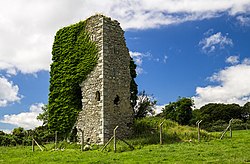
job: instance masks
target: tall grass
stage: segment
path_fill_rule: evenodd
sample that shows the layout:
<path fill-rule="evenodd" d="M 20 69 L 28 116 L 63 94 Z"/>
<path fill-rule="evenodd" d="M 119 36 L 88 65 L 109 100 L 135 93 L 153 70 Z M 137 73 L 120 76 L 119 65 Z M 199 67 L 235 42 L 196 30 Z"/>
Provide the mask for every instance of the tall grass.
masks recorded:
<path fill-rule="evenodd" d="M 164 118 L 152 117 L 146 117 L 148 118 L 138 119 L 140 120 L 135 120 L 134 127 L 134 134 L 130 141 L 135 145 L 142 145 L 155 144 L 159 143 L 160 129 L 160 125 L 163 121 L 162 129 L 163 137 L 163 143 L 171 143 L 183 141 L 189 141 L 196 142 L 197 140 L 197 128 L 193 127 L 185 126 L 178 125 L 178 123 L 168 120 L 162 119 Z M 203 130 L 201 130 L 201 139 L 205 140 L 209 140 L 217 136 L 215 136 Z"/>
<path fill-rule="evenodd" d="M 197 128 L 193 127 L 185 126 L 178 125 L 178 123 L 168 120 L 163 119 L 165 118 L 153 117 L 146 117 L 146 118 L 135 120 L 133 128 L 134 132 L 133 136 L 130 138 L 125 140 L 132 145 L 137 149 L 141 149 L 143 147 L 147 145 L 158 144 L 160 143 L 160 125 L 163 121 L 162 129 L 162 132 L 163 144 L 169 144 L 179 142 L 197 142 Z M 118 140 L 117 145 L 117 152 L 122 152 L 131 150 L 129 146 L 123 142 Z M 217 137 L 213 134 L 211 134 L 203 130 L 201 130 L 201 139 L 207 141 L 211 139 Z M 110 143 L 105 149 L 105 151 L 109 151 L 107 152 L 113 151 L 113 143 Z"/>

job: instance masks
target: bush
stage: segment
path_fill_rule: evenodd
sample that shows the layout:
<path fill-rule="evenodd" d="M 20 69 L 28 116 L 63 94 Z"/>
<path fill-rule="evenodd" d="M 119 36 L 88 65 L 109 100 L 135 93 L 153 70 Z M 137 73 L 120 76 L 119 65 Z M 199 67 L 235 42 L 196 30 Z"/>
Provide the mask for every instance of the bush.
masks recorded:
<path fill-rule="evenodd" d="M 17 140 L 18 139 L 14 136 L 9 134 L 4 134 L 6 135 L 0 135 L 0 146 L 14 146 L 18 145 Z"/>

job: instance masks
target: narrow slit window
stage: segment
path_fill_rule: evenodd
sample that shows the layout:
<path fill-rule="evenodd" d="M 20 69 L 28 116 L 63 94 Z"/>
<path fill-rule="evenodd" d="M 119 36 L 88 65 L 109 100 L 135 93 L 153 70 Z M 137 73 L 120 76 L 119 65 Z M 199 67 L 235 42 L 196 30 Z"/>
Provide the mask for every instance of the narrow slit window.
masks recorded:
<path fill-rule="evenodd" d="M 117 94 L 114 100 L 114 104 L 117 105 L 119 104 L 120 100 L 119 96 Z"/>
<path fill-rule="evenodd" d="M 100 92 L 98 91 L 96 91 L 96 98 L 95 96 L 96 101 L 100 101 Z"/>

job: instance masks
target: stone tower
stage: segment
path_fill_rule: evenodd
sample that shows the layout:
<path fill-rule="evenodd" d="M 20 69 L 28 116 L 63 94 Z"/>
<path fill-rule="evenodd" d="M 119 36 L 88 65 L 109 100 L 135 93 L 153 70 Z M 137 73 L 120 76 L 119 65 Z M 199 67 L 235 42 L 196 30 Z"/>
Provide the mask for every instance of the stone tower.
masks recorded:
<path fill-rule="evenodd" d="M 120 126 L 117 130 L 117 135 L 121 137 L 126 137 L 131 135 L 131 130 L 133 110 L 130 104 L 130 84 L 131 80 L 130 69 L 130 55 L 124 39 L 124 32 L 121 28 L 118 21 L 109 18 L 102 15 L 95 15 L 86 20 L 87 23 L 86 28 L 90 36 L 91 40 L 95 42 L 98 48 L 98 61 L 97 65 L 94 69 L 88 76 L 86 80 L 82 82 L 81 86 L 82 94 L 82 110 L 79 114 L 77 122 L 78 136 L 82 135 L 79 132 L 80 129 L 84 131 L 84 141 L 89 140 L 93 143 L 104 144 L 113 134 L 113 130 L 116 126 Z"/>

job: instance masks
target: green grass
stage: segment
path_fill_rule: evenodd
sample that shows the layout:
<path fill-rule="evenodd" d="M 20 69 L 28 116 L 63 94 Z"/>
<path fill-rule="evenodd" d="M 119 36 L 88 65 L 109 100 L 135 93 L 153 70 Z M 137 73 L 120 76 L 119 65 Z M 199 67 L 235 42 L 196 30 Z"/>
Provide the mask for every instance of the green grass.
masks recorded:
<path fill-rule="evenodd" d="M 150 144 L 155 144 L 159 143 L 159 125 L 163 122 L 164 122 L 162 127 L 164 142 L 168 144 L 177 142 L 182 141 L 189 141 L 190 139 L 193 141 L 197 141 L 197 128 L 188 126 L 182 126 L 175 122 L 168 120 L 163 119 L 165 118 L 150 117 L 146 117 L 146 118 L 135 120 L 134 128 L 135 134 L 133 138 L 131 139 L 131 143 L 134 145 L 142 145 L 142 146 Z M 208 141 L 212 139 L 217 137 L 218 139 L 218 135 L 209 133 L 207 131 L 201 130 L 201 138 L 206 141 Z"/>
<path fill-rule="evenodd" d="M 222 140 L 217 139 L 213 139 L 209 141 L 202 141 L 200 144 L 195 141 L 191 142 L 176 142 L 171 144 L 157 145 L 146 145 L 139 147 L 132 151 L 127 151 L 119 153 L 104 151 L 102 152 L 98 149 L 90 151 L 82 152 L 78 149 L 74 149 L 71 147 L 67 148 L 63 151 L 55 151 L 51 150 L 42 152 L 36 146 L 36 151 L 32 152 L 30 147 L 0 147 L 0 163 L 17 163 L 15 164 L 24 163 L 250 163 L 250 131 L 233 131 L 233 138 L 229 138 L 228 135 Z"/>

